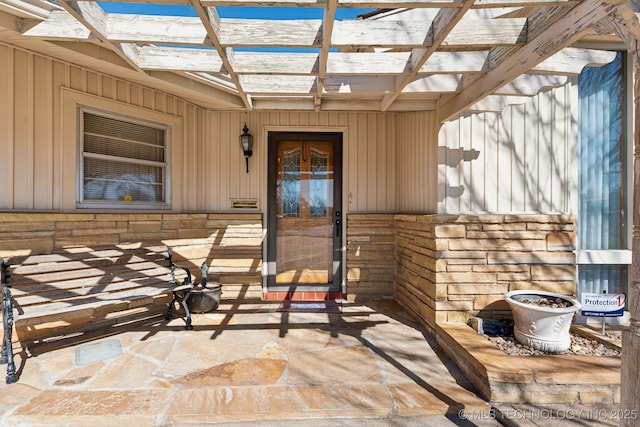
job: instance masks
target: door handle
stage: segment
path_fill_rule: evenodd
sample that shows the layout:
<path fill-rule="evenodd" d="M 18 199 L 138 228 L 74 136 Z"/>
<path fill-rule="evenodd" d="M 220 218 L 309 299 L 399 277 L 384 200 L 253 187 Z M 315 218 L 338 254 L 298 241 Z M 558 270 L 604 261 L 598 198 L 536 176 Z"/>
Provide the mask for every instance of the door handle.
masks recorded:
<path fill-rule="evenodd" d="M 336 237 L 339 237 L 341 232 L 341 219 L 340 221 L 341 214 L 338 210 L 336 213 L 335 211 L 335 219 Z"/>

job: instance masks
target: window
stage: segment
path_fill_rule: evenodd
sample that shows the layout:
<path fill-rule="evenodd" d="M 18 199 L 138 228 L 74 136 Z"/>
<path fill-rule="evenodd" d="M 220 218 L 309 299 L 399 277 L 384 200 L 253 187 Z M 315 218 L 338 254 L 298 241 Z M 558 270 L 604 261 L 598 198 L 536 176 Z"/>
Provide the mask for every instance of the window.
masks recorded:
<path fill-rule="evenodd" d="M 578 80 L 579 100 L 579 202 L 578 225 L 578 293 L 609 293 L 626 292 L 628 279 L 628 265 L 631 261 L 628 235 L 629 210 L 630 205 L 627 199 L 627 175 L 628 171 L 626 102 L 625 93 L 627 75 L 625 71 L 626 63 L 623 53 L 618 53 L 614 61 L 604 67 L 585 67 Z"/>
<path fill-rule="evenodd" d="M 81 156 L 79 168 L 79 207 L 155 208 L 168 208 L 167 185 L 167 148 L 168 132 L 167 127 L 159 124 L 141 121 L 135 121 L 127 117 L 119 117 L 85 109 L 80 109 L 80 150 Z"/>

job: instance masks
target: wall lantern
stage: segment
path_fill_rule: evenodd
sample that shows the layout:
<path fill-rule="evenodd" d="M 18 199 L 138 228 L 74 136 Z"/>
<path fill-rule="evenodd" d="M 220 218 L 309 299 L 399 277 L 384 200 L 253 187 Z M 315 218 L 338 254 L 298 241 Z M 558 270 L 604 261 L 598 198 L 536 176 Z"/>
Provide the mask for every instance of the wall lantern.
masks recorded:
<path fill-rule="evenodd" d="M 252 135 L 248 133 L 249 129 L 247 127 L 246 122 L 243 129 L 243 133 L 239 137 L 241 148 L 243 151 L 246 163 L 246 172 L 249 173 L 248 163 L 249 159 L 252 155 L 253 137 Z"/>

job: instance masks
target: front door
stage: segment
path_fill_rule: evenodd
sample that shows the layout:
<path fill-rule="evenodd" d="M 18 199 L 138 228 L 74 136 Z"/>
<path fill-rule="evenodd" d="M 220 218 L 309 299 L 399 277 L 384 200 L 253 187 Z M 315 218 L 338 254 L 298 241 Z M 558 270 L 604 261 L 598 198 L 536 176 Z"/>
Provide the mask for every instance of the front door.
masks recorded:
<path fill-rule="evenodd" d="M 341 158 L 342 134 L 336 133 L 269 132 L 269 136 L 268 229 L 268 290 L 325 291 L 339 291 L 342 273 L 341 262 L 342 221 L 341 202 Z"/>

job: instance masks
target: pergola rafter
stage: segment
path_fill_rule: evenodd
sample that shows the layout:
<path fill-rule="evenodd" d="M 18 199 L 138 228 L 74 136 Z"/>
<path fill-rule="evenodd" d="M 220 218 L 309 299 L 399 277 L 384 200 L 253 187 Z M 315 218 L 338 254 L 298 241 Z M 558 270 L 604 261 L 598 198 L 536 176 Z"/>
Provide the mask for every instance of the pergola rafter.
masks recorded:
<path fill-rule="evenodd" d="M 196 11 L 206 30 L 209 42 L 215 47 L 222 62 L 229 75 L 230 79 L 235 83 L 238 94 L 247 109 L 252 109 L 250 98 L 244 89 L 242 84 L 241 77 L 233 71 L 233 51 L 227 49 L 222 46 L 219 36 L 220 28 L 220 19 L 215 9 L 211 7 L 202 6 L 199 0 L 193 0 L 191 3 Z"/>
<path fill-rule="evenodd" d="M 135 14 L 106 12 L 108 1 L 99 3 L 94 0 L 60 0 L 60 7 L 43 0 L 10 0 L 25 5 L 21 13 L 0 7 L 0 24 L 27 41 L 56 49 L 56 54 L 84 60 L 86 66 L 107 69 L 114 74 L 134 72 L 147 84 L 171 91 L 208 108 L 235 109 L 270 109 L 397 111 L 439 109 L 441 119 L 446 120 L 468 109 L 494 109 L 511 102 L 520 102 L 544 89 L 565 83 L 567 76 L 578 74 L 584 65 L 603 65 L 612 59 L 610 52 L 570 46 L 581 39 L 606 40 L 609 45 L 624 42 L 598 21 L 607 17 L 601 0 L 512 1 L 504 0 L 281 0 L 146 0 L 148 4 L 159 6 L 162 13 Z M 318 10 L 318 19 L 290 19 L 220 17 L 217 8 L 223 6 L 293 7 Z M 376 11 L 363 11 L 358 19 L 339 19 L 344 8 L 382 8 Z M 175 16 L 171 6 L 191 7 L 192 16 Z"/>
<path fill-rule="evenodd" d="M 61 0 L 57 3 L 61 6 L 81 24 L 89 30 L 95 37 L 108 46 L 130 65 L 134 69 L 144 74 L 144 72 L 137 64 L 135 48 L 130 45 L 111 40 L 108 36 L 107 19 L 107 15 L 101 7 L 95 3 Z"/>

